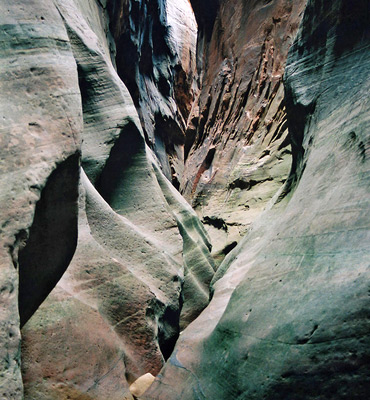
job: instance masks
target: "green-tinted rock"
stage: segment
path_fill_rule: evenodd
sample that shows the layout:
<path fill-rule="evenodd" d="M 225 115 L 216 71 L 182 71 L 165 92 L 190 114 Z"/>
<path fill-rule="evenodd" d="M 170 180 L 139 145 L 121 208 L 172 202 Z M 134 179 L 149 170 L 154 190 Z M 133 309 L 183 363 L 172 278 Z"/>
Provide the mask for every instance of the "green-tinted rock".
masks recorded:
<path fill-rule="evenodd" d="M 211 303 L 195 321 L 183 332 L 171 358 L 162 371 L 161 376 L 145 395 L 145 399 L 306 399 L 367 399 L 370 388 L 369 354 L 369 226 L 370 163 L 369 158 L 369 84 L 368 73 L 370 65 L 368 14 L 368 2 L 362 0 L 355 5 L 345 0 L 326 2 L 313 0 L 308 3 L 298 35 L 290 52 L 285 74 L 288 121 L 293 144 L 293 168 L 285 190 L 274 198 L 281 201 L 272 205 L 254 223 L 250 232 L 224 261 L 213 283 L 214 293 Z"/>

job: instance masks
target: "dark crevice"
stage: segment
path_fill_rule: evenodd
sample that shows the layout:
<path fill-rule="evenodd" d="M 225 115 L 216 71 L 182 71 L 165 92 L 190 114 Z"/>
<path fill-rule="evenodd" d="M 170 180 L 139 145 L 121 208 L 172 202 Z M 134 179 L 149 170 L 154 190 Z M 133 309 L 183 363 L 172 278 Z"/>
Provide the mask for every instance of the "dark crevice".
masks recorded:
<path fill-rule="evenodd" d="M 205 36 L 206 40 L 209 41 L 211 37 L 213 29 L 214 24 L 216 19 L 219 7 L 219 0 L 214 0 L 211 2 L 207 2 L 203 0 L 191 0 L 191 4 L 197 21 L 200 33 Z"/>
<path fill-rule="evenodd" d="M 179 336 L 180 328 L 180 315 L 183 302 L 182 295 L 180 295 L 178 306 L 165 306 L 159 299 L 152 299 L 149 304 L 146 310 L 146 317 L 154 322 L 158 328 L 158 344 L 164 359 L 167 360 L 172 353 Z"/>
<path fill-rule="evenodd" d="M 198 127 L 196 137 L 196 147 L 200 147 L 204 140 L 206 135 L 206 124 L 208 120 L 209 113 L 212 100 L 212 96 L 209 94 L 205 105 L 199 119 Z"/>
<path fill-rule="evenodd" d="M 179 328 L 180 310 L 178 309 L 174 310 L 169 307 L 167 307 L 163 315 L 159 320 L 158 335 L 158 340 L 161 351 L 165 360 L 169 358 L 174 348 L 176 343 L 179 336 Z"/>
<path fill-rule="evenodd" d="M 231 252 L 237 245 L 237 243 L 238 242 L 234 241 L 232 242 L 226 246 L 225 247 L 222 251 L 223 255 L 225 255 L 225 256 Z"/>
<path fill-rule="evenodd" d="M 189 127 L 186 131 L 185 141 L 184 148 L 184 161 L 185 163 L 189 155 L 191 149 L 195 141 L 196 135 L 196 127 L 197 125 L 195 123 L 195 129 L 189 129 Z"/>
<path fill-rule="evenodd" d="M 69 265 L 75 250 L 77 242 L 78 195 L 79 167 L 80 153 L 71 156 L 56 166 L 55 170 L 50 175 L 41 193 L 41 199 L 37 202 L 33 222 L 29 232 L 29 237 L 25 245 L 20 246 L 18 255 L 19 275 L 19 307 L 21 326 L 25 324 L 55 286 Z M 19 239 L 23 240 L 27 237 L 23 233 Z"/>
<path fill-rule="evenodd" d="M 285 101 L 287 112 L 287 120 L 289 133 L 285 141 L 284 145 L 290 142 L 292 151 L 292 163 L 290 172 L 283 189 L 277 201 L 279 202 L 289 193 L 295 188 L 301 177 L 304 171 L 307 157 L 306 151 L 303 146 L 303 141 L 305 130 L 309 128 L 311 117 L 316 109 L 316 102 L 314 99 L 310 104 L 305 105 L 298 103 L 291 92 L 291 87 L 287 84 L 285 84 Z M 282 143 L 279 148 L 281 149 L 283 145 Z"/>
<path fill-rule="evenodd" d="M 223 229 L 221 230 L 227 231 L 228 230 L 227 226 L 225 222 L 222 218 L 220 218 L 213 216 L 205 216 L 202 220 L 203 224 L 205 224 L 213 226 L 218 229 Z"/>
<path fill-rule="evenodd" d="M 170 148 L 170 146 L 179 145 L 183 145 L 185 141 L 185 136 L 183 133 L 183 131 L 176 121 L 169 117 L 164 116 L 159 113 L 155 113 L 155 129 L 156 135 L 161 137 L 162 141 L 165 143 L 166 147 Z"/>
<path fill-rule="evenodd" d="M 229 184 L 229 189 L 233 190 L 234 189 L 238 188 L 244 190 L 249 190 L 253 187 L 264 182 L 273 180 L 272 176 L 267 178 L 259 181 L 251 179 L 247 181 L 241 178 L 238 178 Z"/>
<path fill-rule="evenodd" d="M 210 148 L 204 161 L 203 164 L 205 170 L 209 169 L 213 161 L 215 155 L 216 149 L 217 148 Z"/>
<path fill-rule="evenodd" d="M 96 188 L 107 203 L 111 205 L 114 209 L 119 207 L 120 197 L 119 193 L 130 183 L 130 175 L 126 176 L 127 169 L 133 165 L 144 151 L 144 141 L 135 124 L 130 122 L 123 128 L 119 137 L 111 149 L 110 154 L 102 171 L 95 184 Z M 117 200 L 118 204 L 114 204 Z"/>
<path fill-rule="evenodd" d="M 173 166 L 171 166 L 171 181 L 173 186 L 179 191 L 180 189 L 180 182 L 178 178 L 175 170 Z"/>

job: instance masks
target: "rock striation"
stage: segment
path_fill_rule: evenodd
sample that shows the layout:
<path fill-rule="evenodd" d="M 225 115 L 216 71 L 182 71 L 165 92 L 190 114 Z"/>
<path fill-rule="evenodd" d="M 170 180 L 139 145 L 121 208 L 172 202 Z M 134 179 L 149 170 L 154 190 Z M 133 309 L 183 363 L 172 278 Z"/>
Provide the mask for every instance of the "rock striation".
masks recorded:
<path fill-rule="evenodd" d="M 186 124 L 197 87 L 195 80 L 196 60 L 196 42 L 197 28 L 193 12 L 188 0 L 169 1 L 165 0 L 127 0 L 119 1 L 109 0 L 107 6 L 111 21 L 111 30 L 116 43 L 116 60 L 118 73 L 130 92 L 136 106 L 148 144 L 153 148 L 164 173 L 174 184 L 178 188 L 183 175 L 184 148 Z"/>
<path fill-rule="evenodd" d="M 35 1 L 25 2 L 17 0 L 10 2 L 2 2 L 0 6 L 0 54 L 1 59 L 0 124 L 1 128 L 0 167 L 1 192 L 0 197 L 0 266 L 0 301 L 1 305 L 0 320 L 0 397 L 4 399 L 22 399 L 22 380 L 20 372 L 20 325 L 26 322 L 53 288 L 67 267 L 73 255 L 77 241 L 78 189 L 80 137 L 82 129 L 82 113 L 76 64 L 63 20 L 51 1 L 47 0 L 37 5 Z"/>
<path fill-rule="evenodd" d="M 369 371 L 369 247 L 369 118 L 369 91 L 370 39 L 368 22 L 369 10 L 367 1 L 361 1 L 355 4 L 345 0 L 329 2 L 309 0 L 296 38 L 289 54 L 284 78 L 287 118 L 293 153 L 292 169 L 286 184 L 267 209 L 253 222 L 251 230 L 220 266 L 213 281 L 214 294 L 209 306 L 182 334 L 169 361 L 143 399 L 246 399 L 365 399 L 370 388 Z"/>
<path fill-rule="evenodd" d="M 114 43 L 108 33 L 108 14 L 105 6 L 94 1 L 80 0 L 59 0 L 54 2 L 62 18 L 77 67 L 83 114 L 83 124 L 79 204 L 78 241 L 75 255 L 67 271 L 54 290 L 22 330 L 22 367 L 25 397 L 49 400 L 62 398 L 131 399 L 129 385 L 146 373 L 157 374 L 172 351 L 180 330 L 187 326 L 205 307 L 209 300 L 208 288 L 214 273 L 213 261 L 209 253 L 210 246 L 206 232 L 192 209 L 165 177 L 154 153 L 147 145 L 138 114 L 129 92 L 118 75 L 112 61 Z"/>
<path fill-rule="evenodd" d="M 276 192 L 284 183 L 289 173 L 291 162 L 291 152 L 282 79 L 288 51 L 297 30 L 306 1 L 243 1 L 239 0 L 214 2 L 192 2 L 200 26 L 198 34 L 198 70 L 200 90 L 189 117 L 186 135 L 184 176 L 179 190 L 192 205 L 203 222 L 211 238 L 213 248 L 212 252 L 218 264 L 237 244 Z"/>
<path fill-rule="evenodd" d="M 369 197 L 370 181 L 369 98 L 370 37 L 368 1 L 278 0 L 47 0 L 43 2 L 16 0 L 0 4 L 0 58 L 1 183 L 0 274 L 0 398 L 15 400 L 84 400 L 183 399 L 366 400 L 369 392 Z"/>

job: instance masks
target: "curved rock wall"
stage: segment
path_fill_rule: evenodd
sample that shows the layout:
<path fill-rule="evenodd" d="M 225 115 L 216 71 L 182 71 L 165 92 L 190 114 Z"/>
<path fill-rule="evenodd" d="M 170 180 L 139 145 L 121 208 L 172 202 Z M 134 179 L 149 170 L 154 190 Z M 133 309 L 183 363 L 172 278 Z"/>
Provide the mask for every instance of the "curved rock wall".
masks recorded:
<path fill-rule="evenodd" d="M 210 305 L 182 334 L 172 356 L 144 399 L 262 399 L 366 399 L 370 388 L 369 371 L 369 246 L 369 118 L 369 88 L 370 42 L 368 2 L 333 1 L 309 0 L 299 32 L 290 52 L 285 73 L 285 85 L 287 96 L 287 116 L 293 151 L 293 167 L 285 189 L 255 221 L 251 230 L 220 266 L 213 281 L 214 294 Z"/>
<path fill-rule="evenodd" d="M 77 227 L 77 206 L 80 136 L 82 129 L 82 114 L 76 64 L 63 21 L 52 1 L 41 2 L 17 0 L 0 4 L 1 67 L 0 116 L 1 133 L 0 162 L 1 198 L 0 215 L 1 223 L 0 238 L 0 301 L 1 305 L 0 320 L 0 397 L 6 399 L 22 399 L 22 381 L 20 373 L 20 320 L 24 323 L 42 302 L 68 266 L 76 245 Z"/>
<path fill-rule="evenodd" d="M 369 390 L 369 168 L 369 6 L 366 0 L 303 1 L 221 0 L 191 2 L 199 28 L 196 50 L 196 27 L 189 0 L 50 0 L 42 2 L 17 0 L 0 5 L 2 67 L 0 100 L 2 139 L 0 166 L 1 187 L 0 398 L 23 399 L 20 366 L 20 324 L 22 328 L 22 369 L 25 399 L 51 400 L 72 399 L 133 399 L 128 386 L 139 377 L 153 383 L 142 399 L 367 399 Z M 211 237 L 218 270 L 210 254 L 211 241 L 197 215 L 201 217 Z M 196 214 L 176 188 L 192 203 Z M 135 390 L 144 391 L 138 381 Z"/>
<path fill-rule="evenodd" d="M 185 135 L 186 123 L 196 89 L 195 76 L 196 54 L 196 35 L 197 29 L 195 19 L 189 1 L 185 0 L 168 1 L 164 0 L 126 0 L 116 1 L 110 0 L 108 4 L 108 9 L 111 20 L 111 28 L 117 47 L 117 53 L 116 60 L 118 73 L 130 92 L 138 111 L 147 142 L 154 151 L 166 176 L 178 187 L 182 178 Z"/>
<path fill-rule="evenodd" d="M 180 331 L 190 323 L 209 303 L 209 285 L 214 274 L 213 261 L 210 256 L 207 234 L 191 208 L 164 176 L 154 154 L 146 144 L 140 120 L 130 95 L 114 68 L 111 55 L 113 43 L 108 32 L 108 16 L 103 4 L 91 0 L 59 0 L 55 3 L 64 23 L 77 68 L 83 108 L 83 132 L 77 250 L 68 270 L 50 295 L 22 330 L 22 368 L 26 399 L 69 399 L 115 399 L 132 398 L 127 386 L 144 373 L 157 374 L 171 353 Z"/>

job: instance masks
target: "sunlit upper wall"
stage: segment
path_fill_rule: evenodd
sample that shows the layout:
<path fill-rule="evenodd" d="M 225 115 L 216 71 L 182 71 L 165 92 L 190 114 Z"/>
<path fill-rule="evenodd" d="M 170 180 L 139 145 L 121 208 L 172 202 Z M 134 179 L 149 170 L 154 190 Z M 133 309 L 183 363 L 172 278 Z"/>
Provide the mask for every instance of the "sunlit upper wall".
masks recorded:
<path fill-rule="evenodd" d="M 197 25 L 193 11 L 189 1 L 187 0 L 166 0 L 167 21 L 169 26 L 170 42 L 170 46 L 173 46 L 174 53 L 178 54 L 185 72 L 194 71 L 196 62 Z"/>

